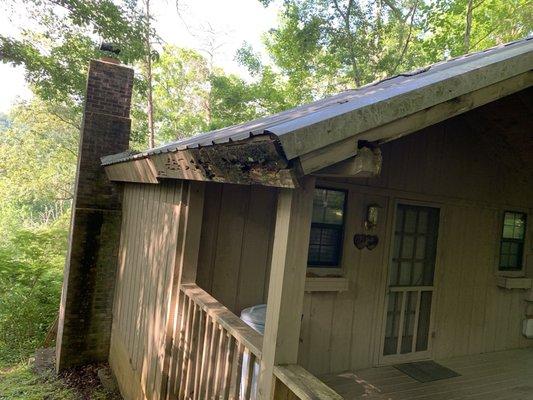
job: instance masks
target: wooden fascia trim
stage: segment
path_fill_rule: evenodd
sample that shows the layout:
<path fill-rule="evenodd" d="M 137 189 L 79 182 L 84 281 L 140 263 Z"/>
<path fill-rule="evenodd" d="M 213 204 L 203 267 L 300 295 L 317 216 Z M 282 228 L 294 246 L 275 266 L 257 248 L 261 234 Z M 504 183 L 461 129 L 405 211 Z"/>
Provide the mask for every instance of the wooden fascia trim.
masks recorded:
<path fill-rule="evenodd" d="M 132 160 L 106 166 L 106 171 L 110 180 L 120 181 L 150 183 L 158 183 L 159 179 L 177 179 L 250 185 L 252 184 L 285 188 L 294 188 L 298 186 L 296 177 L 287 160 L 281 153 L 278 146 L 270 136 L 261 136 L 242 141 L 167 152 L 149 155 L 142 159 Z"/>
<path fill-rule="evenodd" d="M 489 54 L 466 63 L 414 77 L 391 90 L 381 90 L 376 86 L 376 92 L 368 95 L 368 104 L 351 110 L 349 102 L 343 107 L 338 107 L 333 110 L 325 110 L 317 115 L 295 120 L 290 120 L 271 129 L 272 133 L 277 135 L 288 159 L 292 160 L 302 155 L 316 151 L 330 144 L 335 143 L 351 138 L 377 126 L 387 124 L 404 117 L 490 86 L 530 71 L 533 60 L 533 42 L 518 47 L 512 48 L 504 53 Z"/>
<path fill-rule="evenodd" d="M 108 165 L 104 167 L 107 176 L 110 181 L 124 182 L 157 184 L 159 182 L 155 168 L 152 161 L 148 158 L 144 158 L 140 159 L 136 159 Z"/>
<path fill-rule="evenodd" d="M 394 140 L 429 126 L 466 112 L 524 89 L 533 85 L 533 70 L 524 73 L 469 93 L 462 95 L 383 125 L 373 128 L 299 157 L 302 174 L 306 175 L 353 157 L 356 153 L 357 141 L 364 141 L 382 143 Z"/>

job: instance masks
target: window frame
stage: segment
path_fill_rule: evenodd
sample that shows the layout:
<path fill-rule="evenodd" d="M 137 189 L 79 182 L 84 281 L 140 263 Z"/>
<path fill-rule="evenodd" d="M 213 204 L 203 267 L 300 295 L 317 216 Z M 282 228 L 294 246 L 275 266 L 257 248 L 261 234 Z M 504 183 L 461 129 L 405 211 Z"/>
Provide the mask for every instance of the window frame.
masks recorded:
<path fill-rule="evenodd" d="M 519 277 L 525 276 L 525 256 L 528 233 L 528 215 L 526 211 L 518 209 L 513 210 L 509 209 L 506 209 L 502 211 L 500 220 L 498 241 L 496 261 L 496 268 L 498 276 Z M 525 225 L 522 239 L 506 238 L 503 237 L 503 233 L 505 225 L 505 218 L 507 213 L 518 214 L 523 215 Z M 521 250 L 519 254 L 519 267 L 513 268 L 501 268 L 501 256 L 502 246 L 504 242 L 509 243 L 519 243 L 521 246 Z"/>
<path fill-rule="evenodd" d="M 325 190 L 340 192 L 344 193 L 344 199 L 342 211 L 343 212 L 341 225 L 332 224 L 317 222 L 313 222 L 311 217 L 310 235 L 313 226 L 317 226 L 329 228 L 335 228 L 339 227 L 340 232 L 338 254 L 338 259 L 336 263 L 309 263 L 309 248 L 311 244 L 309 240 L 307 258 L 307 272 L 313 273 L 318 275 L 331 274 L 342 274 L 342 261 L 344 250 L 344 243 L 346 232 L 346 220 L 349 190 L 345 188 L 333 187 L 325 185 L 316 185 L 314 190 L 320 189 Z"/>

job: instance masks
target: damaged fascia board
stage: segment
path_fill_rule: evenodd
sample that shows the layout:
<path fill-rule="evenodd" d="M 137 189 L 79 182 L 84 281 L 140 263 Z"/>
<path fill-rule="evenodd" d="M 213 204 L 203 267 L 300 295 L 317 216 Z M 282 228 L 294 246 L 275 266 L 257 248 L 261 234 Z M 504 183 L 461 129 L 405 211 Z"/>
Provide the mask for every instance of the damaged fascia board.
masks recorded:
<path fill-rule="evenodd" d="M 222 144 L 214 146 L 199 147 L 150 155 L 149 157 L 154 166 L 158 178 L 166 178 L 207 181 L 240 184 L 255 184 L 269 186 L 292 188 L 297 187 L 297 181 L 285 157 L 281 154 L 277 145 L 268 135 L 232 143 Z"/>

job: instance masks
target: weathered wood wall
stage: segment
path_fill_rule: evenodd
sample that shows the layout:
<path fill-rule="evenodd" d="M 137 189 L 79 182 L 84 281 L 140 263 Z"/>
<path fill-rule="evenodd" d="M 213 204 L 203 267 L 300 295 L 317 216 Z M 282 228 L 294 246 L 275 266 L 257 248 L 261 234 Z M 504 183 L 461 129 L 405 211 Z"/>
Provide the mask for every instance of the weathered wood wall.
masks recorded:
<path fill-rule="evenodd" d="M 379 178 L 321 181 L 323 185 L 349 189 L 342 268 L 349 281 L 349 290 L 345 292 L 315 292 L 305 294 L 299 363 L 314 374 L 319 374 L 370 367 L 377 363 L 380 344 L 391 236 L 392 216 L 397 200 L 414 201 L 441 207 L 439 247 L 437 266 L 433 351 L 434 357 L 439 358 L 529 346 L 533 344 L 522 337 L 520 324 L 525 312 L 524 291 L 499 289 L 495 284 L 502 212 L 507 209 L 531 211 L 533 189 L 528 176 L 532 172 L 519 161 L 503 134 L 506 127 L 505 116 L 488 130 L 478 124 L 480 109 L 383 145 L 383 170 Z M 268 189 L 209 184 L 206 193 L 205 211 L 198 279 L 200 285 L 236 313 L 245 307 L 265 301 L 269 272 L 272 222 L 276 201 L 275 192 Z M 380 243 L 376 249 L 359 251 L 352 244 L 353 234 L 361 232 L 366 206 L 374 202 L 382 206 L 378 230 Z M 531 220 L 525 255 L 533 258 Z"/>
<path fill-rule="evenodd" d="M 433 354 L 436 359 L 533 345 L 521 336 L 520 325 L 525 310 L 524 291 L 499 289 L 495 284 L 502 212 L 507 209 L 532 211 L 533 188 L 529 179 L 531 172 L 518 159 L 514 150 L 497 130 L 506 128 L 504 121 L 488 130 L 477 125 L 480 117 L 469 113 L 382 146 L 384 162 L 382 174 L 376 179 L 329 180 L 318 183 L 333 187 L 343 187 L 349 190 L 342 267 L 349 282 L 349 290 L 344 292 L 314 292 L 305 294 L 299 359 L 299 363 L 312 373 L 317 374 L 369 367 L 376 364 L 379 354 L 394 207 L 398 201 L 413 201 L 441 207 L 439 246 L 437 260 Z M 128 392 L 128 398 L 137 398 L 158 387 L 162 377 L 162 336 L 170 308 L 171 274 L 177 245 L 182 183 L 178 181 L 151 185 L 126 184 L 110 360 L 123 390 Z M 237 315 L 245 307 L 266 302 L 277 194 L 275 189 L 251 186 L 224 185 L 211 183 L 206 185 L 197 278 L 197 283 Z M 380 243 L 374 250 L 357 250 L 352 243 L 353 235 L 361 232 L 366 206 L 377 202 L 382 208 L 378 228 Z M 533 258 L 531 217 L 525 249 L 531 265 Z"/>
<path fill-rule="evenodd" d="M 172 287 L 178 236 L 179 216 L 183 191 L 189 186 L 178 181 L 154 185 L 126 184 L 124 190 L 123 217 L 116 290 L 114 306 L 114 316 L 110 352 L 110 363 L 125 398 L 132 399 L 150 398 L 157 399 L 161 389 L 165 332 L 170 312 Z"/>
<path fill-rule="evenodd" d="M 205 191 L 204 214 L 199 254 L 197 284 L 238 315 L 243 308 L 266 302 L 272 243 L 272 232 L 274 223 L 277 194 L 276 189 L 266 187 L 213 184 L 208 184 Z"/>
<path fill-rule="evenodd" d="M 299 362 L 313 373 L 318 374 L 369 367 L 376 364 L 379 352 L 391 237 L 393 211 L 397 201 L 417 201 L 442 208 L 437 266 L 433 350 L 434 358 L 442 358 L 529 346 L 533 344 L 521 335 L 521 323 L 525 310 L 525 291 L 500 289 L 495 285 L 503 210 L 522 210 L 531 213 L 533 188 L 528 176 L 532 171 L 522 167 L 514 149 L 507 147 L 505 138 L 492 132 L 478 130 L 471 115 L 464 115 L 382 146 L 384 169 L 378 179 L 335 181 L 328 184 L 347 188 L 349 192 L 345 246 L 342 265 L 349 282 L 349 291 L 341 293 L 314 293 L 306 295 Z M 354 234 L 362 232 L 363 214 L 371 202 L 383 206 L 379 224 L 381 243 L 372 251 L 355 249 L 351 241 Z M 525 255 L 530 265 L 533 258 L 531 221 L 526 240 Z"/>

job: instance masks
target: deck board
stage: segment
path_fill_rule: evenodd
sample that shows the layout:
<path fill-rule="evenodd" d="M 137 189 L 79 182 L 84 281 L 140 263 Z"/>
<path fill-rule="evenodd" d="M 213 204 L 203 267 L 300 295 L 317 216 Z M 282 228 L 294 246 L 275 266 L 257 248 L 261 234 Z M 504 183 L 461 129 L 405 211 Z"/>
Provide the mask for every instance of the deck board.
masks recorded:
<path fill-rule="evenodd" d="M 437 360 L 441 364 L 458 372 L 461 376 L 432 382 L 421 383 L 400 372 L 391 366 L 387 366 L 324 376 L 320 378 L 347 400 L 448 400 L 479 400 L 483 399 L 500 400 L 533 400 L 533 348 L 522 349 L 467 356 L 444 360 Z"/>

